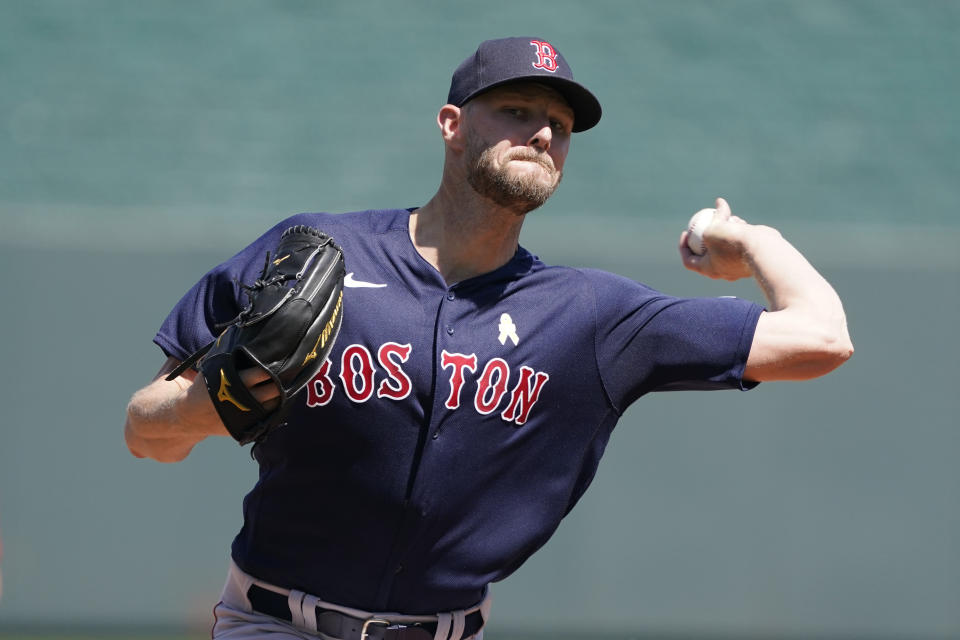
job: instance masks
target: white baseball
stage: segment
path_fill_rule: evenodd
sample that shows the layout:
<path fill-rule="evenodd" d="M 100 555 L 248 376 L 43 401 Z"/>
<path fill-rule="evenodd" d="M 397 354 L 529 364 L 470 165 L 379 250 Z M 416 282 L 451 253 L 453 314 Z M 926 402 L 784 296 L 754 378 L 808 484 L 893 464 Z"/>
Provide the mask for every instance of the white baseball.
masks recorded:
<path fill-rule="evenodd" d="M 703 233 L 711 224 L 716 213 L 716 209 L 712 208 L 706 208 L 699 211 L 692 216 L 688 224 L 688 232 L 687 245 L 695 254 L 702 255 L 707 251 L 703 241 Z"/>

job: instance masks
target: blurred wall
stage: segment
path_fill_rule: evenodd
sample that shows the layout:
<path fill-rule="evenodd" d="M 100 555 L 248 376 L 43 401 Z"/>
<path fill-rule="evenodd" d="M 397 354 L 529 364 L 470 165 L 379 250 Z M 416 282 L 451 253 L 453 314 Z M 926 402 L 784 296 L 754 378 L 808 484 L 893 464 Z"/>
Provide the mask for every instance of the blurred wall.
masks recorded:
<path fill-rule="evenodd" d="M 960 309 L 959 194 L 960 3 L 943 1 L 509 2 L 185 2 L 34 1 L 0 3 L 0 270 L 6 281 L 0 350 L 5 372 L 0 390 L 0 532 L 4 545 L 0 625 L 206 624 L 223 579 L 229 542 L 240 525 L 240 501 L 257 476 L 247 452 L 226 441 L 205 442 L 183 463 L 167 466 L 131 458 L 122 442 L 123 409 L 131 393 L 150 379 L 164 358 L 150 340 L 167 311 L 200 274 L 280 218 L 295 212 L 417 205 L 433 195 L 443 152 L 432 118 L 444 100 L 451 71 L 483 38 L 540 34 L 554 42 L 605 106 L 600 127 L 575 137 L 562 189 L 528 221 L 522 243 L 549 262 L 604 267 L 676 294 L 763 296 L 752 284 L 711 282 L 681 269 L 675 241 L 689 214 L 723 194 L 743 218 L 776 226 L 813 260 L 844 297 L 857 352 L 852 362 L 827 378 L 801 384 L 767 384 L 750 393 L 660 394 L 638 401 L 618 427 L 594 485 L 549 544 L 513 577 L 495 587 L 494 630 L 604 630 L 616 634 L 662 633 L 939 638 L 960 636 L 960 481 L 955 329 Z"/>

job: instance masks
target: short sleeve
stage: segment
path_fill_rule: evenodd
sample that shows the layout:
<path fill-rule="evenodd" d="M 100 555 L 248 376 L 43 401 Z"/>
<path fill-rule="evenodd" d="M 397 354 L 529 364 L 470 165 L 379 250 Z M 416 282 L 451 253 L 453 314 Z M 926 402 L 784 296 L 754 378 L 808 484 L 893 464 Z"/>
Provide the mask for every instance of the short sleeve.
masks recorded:
<path fill-rule="evenodd" d="M 608 395 L 615 408 L 622 413 L 634 400 L 651 391 L 682 390 L 749 389 L 757 384 L 743 380 L 743 374 L 762 307 L 750 301 L 731 297 L 705 298 L 684 298 L 669 296 L 629 279 L 598 271 L 586 272 L 595 293 L 597 322 L 596 345 L 598 364 Z"/>

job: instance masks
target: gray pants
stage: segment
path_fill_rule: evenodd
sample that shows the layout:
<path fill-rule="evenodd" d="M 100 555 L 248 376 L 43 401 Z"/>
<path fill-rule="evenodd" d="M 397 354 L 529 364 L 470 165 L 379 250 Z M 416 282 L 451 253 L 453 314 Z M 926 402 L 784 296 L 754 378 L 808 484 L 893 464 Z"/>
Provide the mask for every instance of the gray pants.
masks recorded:
<path fill-rule="evenodd" d="M 319 605 L 328 609 L 333 609 L 354 617 L 364 619 L 384 617 L 397 624 L 411 624 L 417 622 L 438 622 L 438 629 L 434 640 L 482 640 L 482 632 L 468 638 L 462 638 L 464 616 L 480 610 L 484 620 L 488 620 L 492 602 L 489 593 L 481 603 L 469 609 L 439 614 L 435 616 L 410 616 L 357 610 L 325 602 L 314 596 L 300 592 L 283 589 L 257 579 L 243 572 L 231 560 L 226 582 L 221 595 L 221 602 L 214 608 L 215 620 L 212 635 L 213 639 L 248 640 L 342 640 L 317 631 L 315 608 Z M 253 611 L 247 596 L 248 589 L 253 584 L 287 596 L 290 607 L 292 623 Z"/>

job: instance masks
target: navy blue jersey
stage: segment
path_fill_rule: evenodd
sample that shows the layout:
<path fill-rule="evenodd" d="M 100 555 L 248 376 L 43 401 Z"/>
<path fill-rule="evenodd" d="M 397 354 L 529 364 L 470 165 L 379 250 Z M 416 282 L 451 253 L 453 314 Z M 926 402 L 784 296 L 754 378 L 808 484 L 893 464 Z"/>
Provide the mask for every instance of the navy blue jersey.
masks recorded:
<path fill-rule="evenodd" d="M 450 286 L 413 246 L 408 232 L 409 210 L 388 210 L 339 214 L 301 214 L 283 221 L 237 255 L 209 272 L 178 303 L 154 339 L 167 355 L 182 359 L 214 338 L 214 325 L 234 318 L 245 302 L 237 282 L 253 282 L 284 228 L 301 223 L 326 231 L 343 247 L 347 273 L 342 331 L 325 366 L 297 399 L 288 424 L 254 447 L 260 478 L 244 502 L 244 526 L 233 542 L 232 557 L 244 571 L 274 584 L 315 594 L 326 600 L 367 610 L 427 614 L 466 607 L 480 601 L 486 584 L 506 577 L 545 542 L 588 487 L 615 423 L 629 404 L 650 390 L 746 388 L 742 375 L 761 307 L 750 302 L 726 298 L 675 298 L 607 272 L 546 265 L 522 248 L 500 269 Z"/>

